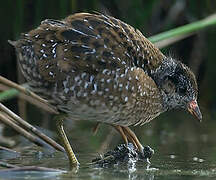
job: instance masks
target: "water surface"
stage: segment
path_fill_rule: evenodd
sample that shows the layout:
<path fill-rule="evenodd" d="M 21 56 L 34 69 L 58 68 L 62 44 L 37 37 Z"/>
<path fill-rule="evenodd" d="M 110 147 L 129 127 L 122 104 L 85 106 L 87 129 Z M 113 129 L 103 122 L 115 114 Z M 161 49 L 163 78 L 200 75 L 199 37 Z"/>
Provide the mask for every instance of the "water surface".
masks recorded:
<path fill-rule="evenodd" d="M 133 179 L 131 180 L 140 179 L 152 180 L 159 179 L 173 179 L 180 180 L 194 179 L 199 180 L 216 178 L 216 156 L 215 158 L 216 147 L 214 138 L 216 134 L 214 130 L 215 123 L 213 119 L 206 119 L 201 125 L 188 115 L 180 112 L 163 115 L 156 120 L 142 127 L 133 128 L 137 135 L 143 143 L 151 146 L 156 151 L 151 160 L 151 165 L 145 162 L 141 162 L 114 165 L 110 167 L 101 168 L 87 164 L 103 151 L 105 152 L 113 148 L 118 144 L 123 142 L 117 133 L 107 126 L 103 125 L 99 130 L 97 135 L 93 137 L 91 130 L 93 124 L 86 122 L 79 122 L 69 126 L 71 122 L 66 122 L 67 129 L 70 139 L 81 165 L 76 174 L 68 169 L 68 162 L 66 156 L 60 152 L 56 152 L 34 146 L 19 148 L 20 154 L 14 155 L 1 152 L 0 157 L 5 162 L 19 166 L 31 166 L 44 167 L 56 169 L 61 171 L 44 170 L 39 172 L 35 171 L 27 171 L 1 172 L 0 177 L 4 179 L 21 179 L 25 178 L 32 179 L 59 179 L 63 180 L 68 179 L 103 179 L 107 180 L 114 179 Z"/>

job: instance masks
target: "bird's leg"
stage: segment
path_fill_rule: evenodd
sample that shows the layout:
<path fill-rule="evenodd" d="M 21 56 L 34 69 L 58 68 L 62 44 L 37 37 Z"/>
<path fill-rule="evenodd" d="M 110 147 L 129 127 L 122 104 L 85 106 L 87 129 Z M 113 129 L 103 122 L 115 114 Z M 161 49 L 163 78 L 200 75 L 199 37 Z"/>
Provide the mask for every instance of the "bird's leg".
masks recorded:
<path fill-rule="evenodd" d="M 128 127 L 122 127 L 123 130 L 126 135 L 127 135 L 128 139 L 131 139 L 131 141 L 136 148 L 139 148 L 137 149 L 141 152 L 143 152 L 143 148 L 142 144 L 141 144 L 133 131 Z"/>
<path fill-rule="evenodd" d="M 138 147 L 136 143 L 133 138 L 123 126 L 122 129 L 130 142 L 134 145 L 135 149 L 138 149 Z"/>
<path fill-rule="evenodd" d="M 56 118 L 57 129 L 58 129 L 59 134 L 60 138 L 62 141 L 67 154 L 69 159 L 71 169 L 73 167 L 78 167 L 79 165 L 79 163 L 74 153 L 72 148 L 64 131 L 63 124 L 63 120 L 64 120 L 62 116 L 63 115 L 58 115 Z"/>
<path fill-rule="evenodd" d="M 100 123 L 98 121 L 95 126 L 94 126 L 92 131 L 94 136 L 95 135 L 96 135 L 99 128 Z"/>
<path fill-rule="evenodd" d="M 121 126 L 117 125 L 114 125 L 115 129 L 119 132 L 123 139 L 126 145 L 128 145 L 128 141 L 127 137 L 124 132 Z"/>

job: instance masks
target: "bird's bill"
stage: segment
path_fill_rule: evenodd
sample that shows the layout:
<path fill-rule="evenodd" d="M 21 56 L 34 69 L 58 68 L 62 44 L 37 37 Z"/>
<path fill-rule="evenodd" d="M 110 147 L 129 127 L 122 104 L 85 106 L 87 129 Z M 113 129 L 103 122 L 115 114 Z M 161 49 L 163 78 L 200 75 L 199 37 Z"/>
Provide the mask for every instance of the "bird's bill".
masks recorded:
<path fill-rule="evenodd" d="M 202 115 L 200 111 L 199 107 L 196 100 L 192 100 L 192 101 L 188 103 L 188 111 L 194 116 L 201 122 L 202 120 Z"/>

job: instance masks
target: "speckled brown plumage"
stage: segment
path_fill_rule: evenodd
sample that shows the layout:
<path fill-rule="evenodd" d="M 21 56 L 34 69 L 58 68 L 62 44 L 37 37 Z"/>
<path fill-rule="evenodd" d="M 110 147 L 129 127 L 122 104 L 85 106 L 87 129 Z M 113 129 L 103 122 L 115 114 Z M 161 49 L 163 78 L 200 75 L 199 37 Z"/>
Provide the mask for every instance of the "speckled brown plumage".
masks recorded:
<path fill-rule="evenodd" d="M 33 86 L 44 90 L 42 94 L 45 94 L 57 104 L 60 110 L 68 112 L 72 117 L 72 119 L 84 119 L 116 124 L 123 125 L 130 125 L 147 121 L 158 115 L 162 109 L 160 96 L 154 81 L 150 77 L 146 75 L 148 71 L 156 69 L 165 56 L 137 30 L 123 22 L 112 17 L 94 14 L 80 13 L 68 17 L 62 21 L 50 20 L 44 20 L 37 29 L 31 31 L 18 41 L 17 46 L 18 51 L 22 52 L 20 56 L 20 61 L 25 77 L 32 82 Z M 135 113 L 134 109 L 138 110 Z"/>
<path fill-rule="evenodd" d="M 189 68 L 178 61 L 164 55 L 149 41 L 144 37 L 140 31 L 121 21 L 112 17 L 100 14 L 79 13 L 69 16 L 61 21 L 48 19 L 42 22 L 39 27 L 25 34 L 17 41 L 12 43 L 16 48 L 22 70 L 24 75 L 31 84 L 32 90 L 38 93 L 57 106 L 58 110 L 68 113 L 71 120 L 91 120 L 115 125 L 124 126 L 143 124 L 153 119 L 161 113 L 174 108 L 180 108 L 187 109 L 201 120 L 201 114 L 196 102 L 197 98 L 197 86 L 195 78 Z"/>

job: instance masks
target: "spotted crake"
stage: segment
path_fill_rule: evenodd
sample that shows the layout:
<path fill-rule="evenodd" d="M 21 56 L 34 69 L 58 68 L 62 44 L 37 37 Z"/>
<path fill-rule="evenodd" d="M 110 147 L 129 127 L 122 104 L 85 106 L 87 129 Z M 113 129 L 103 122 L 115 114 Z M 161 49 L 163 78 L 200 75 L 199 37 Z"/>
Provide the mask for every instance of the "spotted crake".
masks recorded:
<path fill-rule="evenodd" d="M 131 125 L 142 125 L 150 121 L 163 112 L 173 109 L 179 108 L 188 110 L 200 120 L 203 119 L 197 104 L 197 97 L 198 91 L 195 76 L 187 66 L 172 58 L 164 56 L 149 40 L 144 37 L 140 31 L 125 23 L 113 17 L 101 14 L 78 13 L 67 17 L 62 20 L 55 20 L 49 19 L 42 21 L 40 26 L 30 32 L 23 34 L 18 41 L 10 42 L 15 46 L 19 63 L 23 73 L 30 85 L 32 90 L 40 95 L 56 106 L 59 111 L 66 113 L 71 120 L 87 120 L 110 124 L 114 126 L 120 133 L 126 142 L 131 141 L 142 152 L 142 146 L 136 136 L 128 127 Z M 72 164 L 78 164 L 78 161 L 73 159 L 66 141 L 63 141 Z M 62 122 L 59 126 L 63 130 Z"/>

